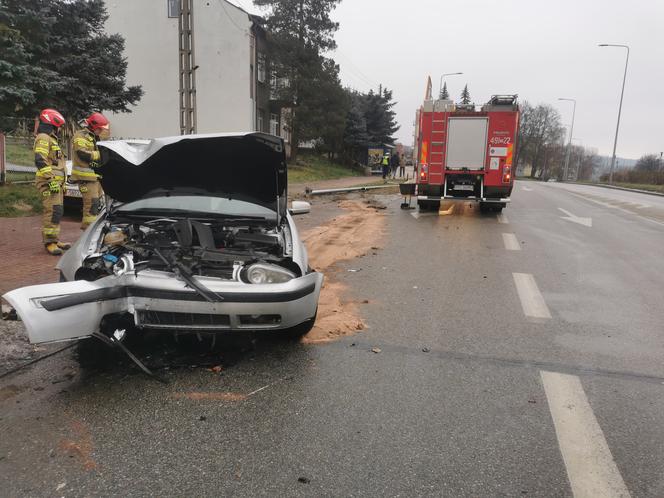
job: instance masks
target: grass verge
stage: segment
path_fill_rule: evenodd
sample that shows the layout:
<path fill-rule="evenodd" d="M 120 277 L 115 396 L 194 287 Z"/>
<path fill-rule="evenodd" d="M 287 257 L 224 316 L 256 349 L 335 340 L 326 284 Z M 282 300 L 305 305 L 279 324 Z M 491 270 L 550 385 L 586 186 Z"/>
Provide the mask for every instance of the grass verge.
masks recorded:
<path fill-rule="evenodd" d="M 614 183 L 615 186 L 626 188 L 641 190 L 656 192 L 664 194 L 664 185 L 645 184 L 623 183 Z"/>
<path fill-rule="evenodd" d="M 6 185 L 0 187 L 0 217 L 11 217 L 28 216 L 38 214 L 42 212 L 42 206 L 40 197 L 38 192 L 34 185 Z"/>
<path fill-rule="evenodd" d="M 14 164 L 28 166 L 34 166 L 34 153 L 31 144 L 25 141 L 17 141 L 10 139 L 6 139 L 6 162 Z"/>
<path fill-rule="evenodd" d="M 331 162 L 325 157 L 312 154 L 303 154 L 301 153 L 296 162 L 288 164 L 288 175 L 289 183 L 301 183 L 322 180 L 334 179 L 351 176 L 363 176 L 361 173 L 346 166 L 337 163 Z"/>

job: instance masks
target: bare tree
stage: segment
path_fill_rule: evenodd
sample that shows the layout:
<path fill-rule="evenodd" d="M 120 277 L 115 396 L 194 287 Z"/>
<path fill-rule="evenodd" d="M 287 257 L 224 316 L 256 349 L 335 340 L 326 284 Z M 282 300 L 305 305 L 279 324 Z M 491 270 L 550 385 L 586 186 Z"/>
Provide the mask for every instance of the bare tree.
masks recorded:
<path fill-rule="evenodd" d="M 531 164 L 531 177 L 548 177 L 553 169 L 559 169 L 561 151 L 561 144 L 564 137 L 564 129 L 561 124 L 561 119 L 558 111 L 548 104 L 540 104 L 535 107 L 531 106 L 527 101 L 521 107 L 520 133 L 518 149 L 518 159 L 521 164 Z"/>

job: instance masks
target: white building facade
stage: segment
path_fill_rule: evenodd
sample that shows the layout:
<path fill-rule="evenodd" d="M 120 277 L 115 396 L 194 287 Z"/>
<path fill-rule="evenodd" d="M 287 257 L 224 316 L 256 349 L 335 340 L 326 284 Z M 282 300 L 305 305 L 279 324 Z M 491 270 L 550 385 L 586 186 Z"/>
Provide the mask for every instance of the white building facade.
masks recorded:
<path fill-rule="evenodd" d="M 181 117 L 182 112 L 180 38 L 180 0 L 106 0 L 109 17 L 105 27 L 108 34 L 121 34 L 125 41 L 125 55 L 127 62 L 127 85 L 141 85 L 144 93 L 137 105 L 131 107 L 132 113 L 119 113 L 110 115 L 113 137 L 118 138 L 148 138 L 182 134 Z M 252 30 L 253 22 L 248 13 L 224 0 L 183 0 L 190 10 L 192 66 L 188 68 L 192 76 L 193 129 L 196 133 L 237 132 L 257 129 L 255 79 L 254 75 L 255 47 Z"/>

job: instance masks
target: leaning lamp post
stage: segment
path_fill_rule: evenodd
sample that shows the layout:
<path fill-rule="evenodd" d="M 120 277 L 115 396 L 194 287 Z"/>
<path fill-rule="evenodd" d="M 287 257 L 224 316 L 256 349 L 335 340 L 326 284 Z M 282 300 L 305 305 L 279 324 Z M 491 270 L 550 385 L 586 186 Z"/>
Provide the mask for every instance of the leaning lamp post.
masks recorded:
<path fill-rule="evenodd" d="M 573 113 L 569 136 L 564 167 L 563 177 L 563 181 L 567 181 L 570 155 L 573 133 L 575 116 L 576 100 L 571 98 L 558 98 L 559 101 L 569 101 L 573 102 Z"/>
<path fill-rule="evenodd" d="M 455 72 L 453 73 L 448 73 L 442 74 L 440 78 L 439 91 L 439 97 L 442 90 L 444 77 L 448 76 L 457 75 L 461 75 L 464 73 L 462 72 Z"/>
<path fill-rule="evenodd" d="M 609 184 L 613 184 L 613 176 L 616 159 L 616 151 L 618 135 L 620 123 L 622 105 L 627 71 L 629 58 L 630 49 L 628 45 L 612 44 L 600 44 L 597 46 L 604 47 L 615 47 L 624 48 L 627 50 L 626 57 L 624 73 L 621 92 L 617 122 L 611 164 L 609 179 Z"/>

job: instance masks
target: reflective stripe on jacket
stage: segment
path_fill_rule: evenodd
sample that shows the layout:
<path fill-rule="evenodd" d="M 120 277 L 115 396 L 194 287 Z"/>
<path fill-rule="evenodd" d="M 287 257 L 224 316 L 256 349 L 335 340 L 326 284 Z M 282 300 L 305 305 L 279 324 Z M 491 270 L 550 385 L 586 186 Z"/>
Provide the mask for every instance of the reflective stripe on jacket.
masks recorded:
<path fill-rule="evenodd" d="M 73 146 L 72 171 L 71 178 L 75 181 L 96 181 L 99 176 L 94 170 L 100 158 L 100 154 L 97 148 L 95 135 L 87 129 L 82 129 L 75 133 L 73 139 Z"/>
<path fill-rule="evenodd" d="M 36 177 L 39 179 L 64 181 L 65 173 L 65 159 L 57 140 L 54 136 L 46 133 L 40 133 L 36 136 L 34 144 L 35 164 L 37 168 Z"/>

